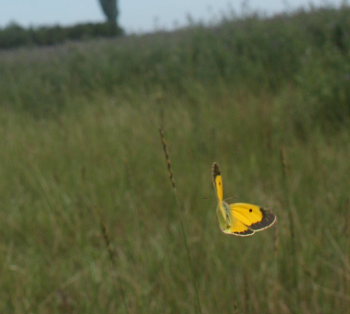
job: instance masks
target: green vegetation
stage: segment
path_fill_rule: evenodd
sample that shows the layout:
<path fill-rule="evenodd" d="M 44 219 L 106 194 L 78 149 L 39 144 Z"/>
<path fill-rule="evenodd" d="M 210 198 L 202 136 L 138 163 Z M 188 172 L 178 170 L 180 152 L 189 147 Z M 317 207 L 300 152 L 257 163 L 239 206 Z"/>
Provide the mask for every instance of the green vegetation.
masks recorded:
<path fill-rule="evenodd" d="M 123 29 L 119 27 L 115 22 L 114 24 L 108 23 L 84 23 L 71 26 L 67 26 L 63 27 L 58 25 L 54 26 L 46 26 L 25 28 L 15 23 L 11 23 L 3 29 L 0 29 L 0 49 L 8 49 L 26 46 L 50 46 L 60 44 L 64 42 L 71 41 L 84 40 L 96 38 L 101 38 L 114 37 L 123 35 Z"/>
<path fill-rule="evenodd" d="M 350 306 L 349 215 L 350 134 L 349 129 L 350 97 L 349 83 L 350 69 L 350 8 L 316 9 L 266 19 L 254 14 L 241 19 L 224 18 L 220 24 L 210 27 L 195 25 L 181 31 L 65 45 L 54 48 L 33 48 L 0 53 L 0 193 L 1 197 L 0 256 L 1 266 L 0 313 L 274 313 L 345 313 Z M 223 170 L 226 194 L 235 200 L 256 203 L 273 210 L 279 217 L 277 225 L 250 238 L 231 237 L 220 233 L 215 211 L 216 202 L 211 181 L 210 166 L 216 160 Z M 177 201 L 169 180 L 158 128 L 164 128 L 177 188 Z"/>

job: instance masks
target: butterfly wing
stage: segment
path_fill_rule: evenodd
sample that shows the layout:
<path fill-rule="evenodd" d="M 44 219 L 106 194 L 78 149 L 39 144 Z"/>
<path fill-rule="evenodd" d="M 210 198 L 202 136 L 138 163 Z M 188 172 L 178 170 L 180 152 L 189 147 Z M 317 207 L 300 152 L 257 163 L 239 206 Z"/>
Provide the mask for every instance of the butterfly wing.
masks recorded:
<path fill-rule="evenodd" d="M 273 225 L 276 220 L 276 216 L 273 214 L 256 205 L 245 203 L 237 203 L 229 204 L 224 201 L 224 193 L 222 176 L 218 164 L 214 162 L 212 168 L 213 181 L 218 201 L 217 214 L 219 222 L 220 228 L 224 233 L 240 236 L 248 236 L 252 235 L 257 231 L 265 229 Z"/>
<path fill-rule="evenodd" d="M 232 215 L 231 205 L 230 205 L 224 201 L 220 202 L 217 209 L 217 213 L 219 224 L 221 231 L 227 234 L 242 236 L 249 236 L 253 234 L 254 234 L 254 230 L 252 230 Z"/>
<path fill-rule="evenodd" d="M 234 203 L 229 205 L 231 209 L 232 220 L 235 222 L 236 220 L 246 226 L 249 230 L 254 231 L 260 231 L 270 227 L 276 222 L 276 216 L 273 214 L 256 205 L 247 203 Z M 236 230 L 232 230 L 235 232 L 240 232 L 240 227 Z"/>
<path fill-rule="evenodd" d="M 222 177 L 218 164 L 214 162 L 212 168 L 213 181 L 215 189 L 219 203 L 223 201 L 224 192 L 223 187 L 223 182 Z"/>
<path fill-rule="evenodd" d="M 222 232 L 239 236 L 250 236 L 254 234 L 255 232 L 256 231 L 252 230 L 237 219 L 233 219 L 233 221 L 229 229 Z"/>
<path fill-rule="evenodd" d="M 212 168 L 213 183 L 218 201 L 217 214 L 218 219 L 220 228 L 224 233 L 231 233 L 230 229 L 231 227 L 231 218 L 232 218 L 230 205 L 223 201 L 224 194 L 222 177 L 218 164 L 214 162 Z"/>

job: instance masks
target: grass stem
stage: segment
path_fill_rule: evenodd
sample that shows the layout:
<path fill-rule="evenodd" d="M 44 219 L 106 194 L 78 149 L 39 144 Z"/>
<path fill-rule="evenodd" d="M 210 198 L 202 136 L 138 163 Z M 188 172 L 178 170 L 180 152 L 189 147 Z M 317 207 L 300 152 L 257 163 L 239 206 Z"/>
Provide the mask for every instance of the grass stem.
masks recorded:
<path fill-rule="evenodd" d="M 197 282 L 194 274 L 192 257 L 189 246 L 186 232 L 184 226 L 182 215 L 182 206 L 179 199 L 176 186 L 174 175 L 172 168 L 172 164 L 169 153 L 167 144 L 165 138 L 165 136 L 163 128 L 159 128 L 159 132 L 165 159 L 167 165 L 167 169 L 169 176 L 169 178 L 177 205 L 178 215 L 179 220 L 180 224 L 181 232 L 183 239 L 190 270 L 192 278 L 193 287 L 195 291 L 196 297 L 196 301 L 197 307 L 196 312 L 200 314 L 202 313 L 202 309 L 199 294 Z"/>

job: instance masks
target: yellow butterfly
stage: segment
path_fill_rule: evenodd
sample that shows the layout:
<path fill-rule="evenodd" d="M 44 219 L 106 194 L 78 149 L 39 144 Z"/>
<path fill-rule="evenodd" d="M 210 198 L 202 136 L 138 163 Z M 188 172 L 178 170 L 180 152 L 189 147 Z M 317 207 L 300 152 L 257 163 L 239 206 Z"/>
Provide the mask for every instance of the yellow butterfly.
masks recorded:
<path fill-rule="evenodd" d="M 220 228 L 224 233 L 239 236 L 252 236 L 256 231 L 260 231 L 270 227 L 275 223 L 277 218 L 273 213 L 269 212 L 257 205 L 246 203 L 235 203 L 229 204 L 224 201 L 223 183 L 222 176 L 220 172 L 218 164 L 214 162 L 213 165 L 213 179 L 218 201 L 217 214 L 219 222 Z"/>

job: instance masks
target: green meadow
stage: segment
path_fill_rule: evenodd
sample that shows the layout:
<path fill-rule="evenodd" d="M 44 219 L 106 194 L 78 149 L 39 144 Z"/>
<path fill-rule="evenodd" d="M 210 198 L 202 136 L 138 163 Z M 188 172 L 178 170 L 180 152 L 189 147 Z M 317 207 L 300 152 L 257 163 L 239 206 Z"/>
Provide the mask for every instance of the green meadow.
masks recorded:
<path fill-rule="evenodd" d="M 350 307 L 350 41 L 350 8 L 344 5 L 341 9 L 315 8 L 267 18 L 252 12 L 240 18 L 230 13 L 209 25 L 194 24 L 178 31 L 128 36 L 116 39 L 69 43 L 59 46 L 0 51 L 0 313 L 117 313 L 284 314 L 345 313 Z M 230 201 L 255 203 L 271 210 L 278 216 L 278 223 L 270 229 L 245 238 L 226 235 L 220 231 L 215 210 L 217 205 L 211 179 L 211 165 L 215 160 L 221 166 L 226 196 Z M 158 128 L 163 129 L 176 187 L 172 187 Z"/>

